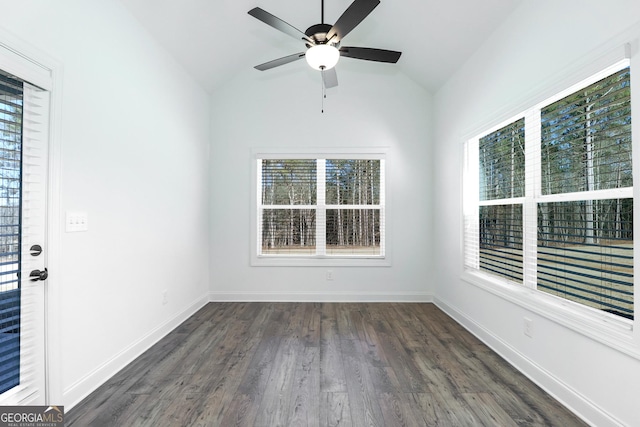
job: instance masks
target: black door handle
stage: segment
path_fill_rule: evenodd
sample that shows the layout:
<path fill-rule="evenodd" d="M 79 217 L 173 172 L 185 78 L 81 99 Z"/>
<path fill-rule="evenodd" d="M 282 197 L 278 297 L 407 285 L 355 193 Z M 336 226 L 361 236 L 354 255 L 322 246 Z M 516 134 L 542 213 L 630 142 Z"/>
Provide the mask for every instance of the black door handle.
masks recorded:
<path fill-rule="evenodd" d="M 31 271 L 29 276 L 31 281 L 43 281 L 47 279 L 48 277 L 48 270 L 46 267 L 43 271 L 39 270 L 35 270 Z"/>

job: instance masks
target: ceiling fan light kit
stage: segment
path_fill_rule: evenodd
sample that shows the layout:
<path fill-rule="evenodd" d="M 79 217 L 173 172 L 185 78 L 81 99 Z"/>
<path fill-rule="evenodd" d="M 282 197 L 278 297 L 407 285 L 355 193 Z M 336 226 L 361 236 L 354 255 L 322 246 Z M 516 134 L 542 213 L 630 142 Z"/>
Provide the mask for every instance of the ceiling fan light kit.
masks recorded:
<path fill-rule="evenodd" d="M 328 70 L 333 68 L 338 62 L 340 55 L 339 51 L 335 46 L 327 44 L 319 44 L 310 47 L 306 52 L 305 57 L 308 64 L 316 70 Z"/>
<path fill-rule="evenodd" d="M 321 23 L 310 26 L 304 33 L 295 27 L 258 7 L 248 11 L 250 15 L 270 26 L 295 38 L 304 43 L 307 49 L 305 51 L 283 57 L 255 66 L 257 70 L 263 71 L 292 62 L 304 57 L 312 68 L 321 71 L 324 89 L 337 86 L 337 75 L 334 68 L 341 56 L 362 60 L 390 63 L 396 63 L 402 52 L 373 48 L 351 47 L 340 47 L 343 38 L 367 17 L 379 4 L 381 0 L 355 0 L 338 19 L 333 26 L 324 23 L 324 0 L 321 0 Z"/>

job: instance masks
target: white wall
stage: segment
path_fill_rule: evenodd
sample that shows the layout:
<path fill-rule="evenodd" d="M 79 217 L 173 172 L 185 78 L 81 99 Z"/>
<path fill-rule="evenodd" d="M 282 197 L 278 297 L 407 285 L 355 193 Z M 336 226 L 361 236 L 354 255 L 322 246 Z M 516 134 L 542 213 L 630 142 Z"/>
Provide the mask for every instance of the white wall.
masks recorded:
<path fill-rule="evenodd" d="M 263 74 L 248 67 L 210 98 L 149 38 L 117 1 L 25 0 L 4 5 L 2 27 L 60 61 L 64 68 L 61 119 L 61 211 L 88 211 L 90 230 L 85 233 L 61 233 L 61 271 L 52 272 L 59 287 L 59 347 L 61 351 L 60 402 L 70 407 L 203 302 L 207 292 L 213 299 L 376 300 L 429 300 L 435 291 L 438 303 L 556 395 L 594 422 L 605 426 L 615 420 L 631 425 L 640 417 L 634 398 L 640 395 L 640 362 L 460 279 L 460 195 L 461 135 L 524 99 L 516 95 L 548 81 L 640 17 L 640 4 L 630 0 L 610 2 L 575 0 L 525 2 L 435 98 L 387 65 L 344 60 L 338 67 L 340 87 L 329 91 L 324 114 L 320 114 L 320 80 L 301 63 Z M 325 281 L 326 268 L 250 267 L 251 150 L 256 148 L 337 147 L 388 146 L 391 267 L 333 267 L 334 281 Z M 520 326 L 524 315 L 535 319 L 535 339 L 524 338 Z M 582 28 L 579 43 L 567 33 Z M 169 303 L 162 306 L 161 291 L 168 290 Z M 569 38 L 571 49 L 559 41 Z M 211 134 L 211 162 L 207 158 Z"/>
<path fill-rule="evenodd" d="M 602 1 L 596 0 L 541 0 L 524 2 L 434 97 L 436 129 L 434 151 L 436 185 L 434 189 L 434 251 L 437 267 L 436 302 L 462 323 L 490 344 L 540 384 L 595 425 L 638 425 L 640 414 L 637 398 L 640 394 L 640 360 L 601 343 L 543 315 L 461 280 L 461 183 L 462 145 L 469 132 L 481 131 L 480 127 L 496 124 L 514 114 L 538 93 L 531 88 L 547 89 L 560 78 L 578 69 L 577 65 L 607 50 L 606 46 L 616 44 L 620 33 L 633 26 L 640 16 L 640 2 L 629 0 Z M 523 335 L 523 319 L 526 315 L 534 321 L 534 338 L 529 338 Z M 635 332 L 635 351 L 640 350 L 639 335 Z M 634 105 L 634 123 L 640 120 Z M 636 72 L 640 65 L 634 58 Z M 637 77 L 632 84 L 639 84 Z"/>
<path fill-rule="evenodd" d="M 65 233 L 61 223 L 59 271 L 52 271 L 50 284 L 58 301 L 59 336 L 50 337 L 61 352 L 54 367 L 56 380 L 51 403 L 71 406 L 171 328 L 206 302 L 208 291 L 208 187 L 209 97 L 145 32 L 117 1 L 49 0 L 26 0 L 4 3 L 0 25 L 4 31 L 56 59 L 63 67 L 61 122 L 61 175 L 59 201 L 62 222 L 66 211 L 87 211 L 90 231 L 82 233 Z M 163 305 L 161 293 L 168 291 L 168 304 Z"/>
<path fill-rule="evenodd" d="M 249 66 L 223 88 L 213 94 L 212 124 L 211 213 L 211 296 L 215 300 L 430 300 L 434 284 L 429 276 L 431 261 L 430 241 L 431 135 L 431 96 L 388 64 L 369 63 L 342 58 L 337 67 L 339 86 L 329 91 L 321 114 L 321 82 L 319 73 L 309 69 L 304 60 L 265 72 L 259 72 Z M 377 147 L 388 147 L 388 243 L 391 247 L 391 267 L 332 267 L 334 280 L 326 281 L 326 267 L 252 267 L 250 263 L 251 185 L 252 149 L 285 148 Z"/>

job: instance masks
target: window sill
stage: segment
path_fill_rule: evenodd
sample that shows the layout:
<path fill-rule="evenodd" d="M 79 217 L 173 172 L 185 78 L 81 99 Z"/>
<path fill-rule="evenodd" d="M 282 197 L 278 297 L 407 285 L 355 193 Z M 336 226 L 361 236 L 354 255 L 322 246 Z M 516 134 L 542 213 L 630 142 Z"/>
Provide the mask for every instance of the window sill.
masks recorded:
<path fill-rule="evenodd" d="M 390 267 L 391 263 L 389 257 L 329 257 L 311 256 L 307 257 L 285 256 L 253 256 L 251 260 L 251 266 L 262 267 Z"/>
<path fill-rule="evenodd" d="M 640 360 L 640 347 L 634 338 L 633 327 L 635 322 L 593 309 L 540 292 L 535 290 L 512 284 L 476 271 L 467 270 L 462 273 L 461 280 L 483 289 L 503 299 L 518 305 L 550 320 L 618 351 Z"/>

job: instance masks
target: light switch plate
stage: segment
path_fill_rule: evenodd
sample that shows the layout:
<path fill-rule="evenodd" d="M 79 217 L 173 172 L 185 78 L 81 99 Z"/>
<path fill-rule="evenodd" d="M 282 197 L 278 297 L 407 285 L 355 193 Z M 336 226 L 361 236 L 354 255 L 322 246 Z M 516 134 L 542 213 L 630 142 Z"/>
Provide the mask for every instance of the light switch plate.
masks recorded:
<path fill-rule="evenodd" d="M 76 211 L 72 212 L 67 210 L 66 215 L 66 232 L 80 232 L 88 230 L 88 216 L 87 212 L 80 212 Z"/>

